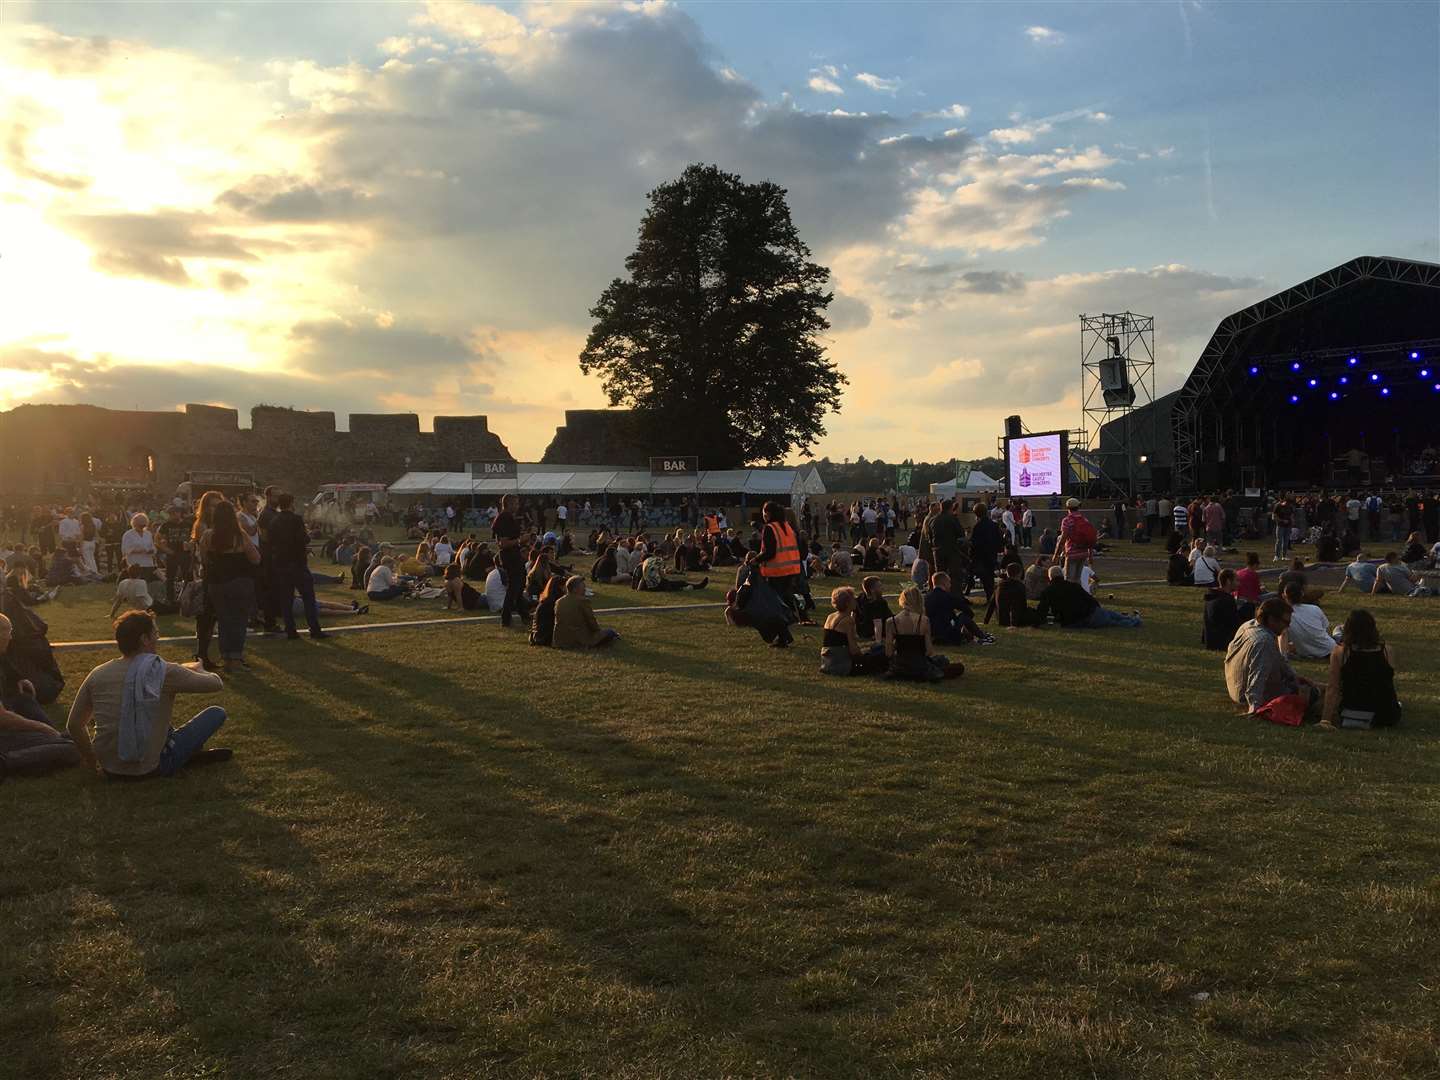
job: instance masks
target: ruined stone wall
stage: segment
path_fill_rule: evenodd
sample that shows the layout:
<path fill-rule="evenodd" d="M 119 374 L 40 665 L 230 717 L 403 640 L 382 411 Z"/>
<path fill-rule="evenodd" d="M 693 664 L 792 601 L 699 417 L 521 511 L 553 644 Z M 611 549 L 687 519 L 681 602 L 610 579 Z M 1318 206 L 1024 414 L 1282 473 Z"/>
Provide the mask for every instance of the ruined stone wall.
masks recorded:
<path fill-rule="evenodd" d="M 649 453 L 638 441 L 632 432 L 630 411 L 615 409 L 565 410 L 565 424 L 557 428 L 555 436 L 540 461 L 546 464 L 575 464 L 649 467 Z"/>
<path fill-rule="evenodd" d="M 513 457 L 500 439 L 489 431 L 487 417 L 436 417 L 434 432 L 422 432 L 416 414 L 353 415 L 349 432 L 337 432 L 335 414 L 262 406 L 251 409 L 251 428 L 240 429 L 236 410 L 191 404 L 182 412 L 117 411 L 86 405 L 25 405 L 0 414 L 0 498 L 81 497 L 88 486 L 91 466 L 153 466 L 153 489 L 168 494 L 194 470 L 247 473 L 260 485 L 276 484 L 307 500 L 323 483 L 345 481 L 392 482 L 409 470 L 459 471 L 467 461 Z"/>

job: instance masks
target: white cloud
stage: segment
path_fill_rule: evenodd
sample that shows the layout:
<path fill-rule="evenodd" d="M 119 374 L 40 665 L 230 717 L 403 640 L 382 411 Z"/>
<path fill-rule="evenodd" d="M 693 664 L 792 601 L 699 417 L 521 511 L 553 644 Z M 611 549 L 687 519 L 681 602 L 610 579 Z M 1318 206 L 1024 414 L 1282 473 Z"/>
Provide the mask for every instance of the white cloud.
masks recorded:
<path fill-rule="evenodd" d="M 1058 45 L 1064 42 L 1064 35 L 1059 31 L 1040 25 L 1034 25 L 1026 28 L 1024 32 L 1027 38 L 1033 43 L 1044 45 Z"/>
<path fill-rule="evenodd" d="M 894 93 L 900 87 L 900 79 L 886 78 L 867 72 L 861 72 L 854 76 L 855 80 L 873 91 L 888 93 Z"/>
<path fill-rule="evenodd" d="M 1009 128 L 994 129 L 989 132 L 989 138 L 1004 145 L 1027 144 L 1033 142 L 1037 136 L 1048 134 L 1054 129 L 1052 124 L 1042 121 L 1037 121 L 1033 123 Z"/>
<path fill-rule="evenodd" d="M 1126 189 L 1124 183 L 1112 179 L 1096 177 L 1071 177 L 1062 181 L 1063 185 L 1069 187 L 1084 187 L 1096 190 L 1113 191 L 1121 191 Z"/>
<path fill-rule="evenodd" d="M 821 93 L 840 95 L 844 93 L 844 89 L 831 78 L 823 74 L 815 73 L 809 77 L 807 84 L 811 90 Z"/>
<path fill-rule="evenodd" d="M 938 111 L 925 114 L 926 118 L 937 119 L 966 119 L 970 114 L 969 107 L 956 103 Z"/>

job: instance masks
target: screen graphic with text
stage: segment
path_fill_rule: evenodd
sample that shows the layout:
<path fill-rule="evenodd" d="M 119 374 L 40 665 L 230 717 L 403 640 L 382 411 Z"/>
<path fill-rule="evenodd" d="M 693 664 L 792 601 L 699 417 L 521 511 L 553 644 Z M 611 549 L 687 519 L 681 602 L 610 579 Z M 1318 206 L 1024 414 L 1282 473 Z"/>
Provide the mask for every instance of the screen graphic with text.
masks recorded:
<path fill-rule="evenodd" d="M 1006 454 L 1010 495 L 1020 497 L 1027 495 L 1054 495 L 1063 493 L 1065 468 L 1064 437 L 1060 432 L 1017 437 L 1006 440 Z"/>

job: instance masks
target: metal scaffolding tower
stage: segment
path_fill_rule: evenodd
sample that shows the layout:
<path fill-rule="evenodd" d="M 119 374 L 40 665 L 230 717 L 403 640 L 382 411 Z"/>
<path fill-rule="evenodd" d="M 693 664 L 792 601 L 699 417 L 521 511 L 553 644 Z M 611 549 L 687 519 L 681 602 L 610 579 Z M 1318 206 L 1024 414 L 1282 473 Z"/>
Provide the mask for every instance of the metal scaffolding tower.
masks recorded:
<path fill-rule="evenodd" d="M 1139 461 L 1134 446 L 1155 447 L 1156 440 L 1155 393 L 1154 316 L 1126 312 L 1080 315 L 1081 333 L 1082 424 L 1089 456 L 1096 460 L 1107 483 L 1117 491 L 1132 497 L 1150 486 L 1151 472 L 1148 462 Z M 1117 420 L 1119 437 L 1101 447 L 1101 428 Z M 1138 418 L 1132 414 L 1142 409 Z"/>

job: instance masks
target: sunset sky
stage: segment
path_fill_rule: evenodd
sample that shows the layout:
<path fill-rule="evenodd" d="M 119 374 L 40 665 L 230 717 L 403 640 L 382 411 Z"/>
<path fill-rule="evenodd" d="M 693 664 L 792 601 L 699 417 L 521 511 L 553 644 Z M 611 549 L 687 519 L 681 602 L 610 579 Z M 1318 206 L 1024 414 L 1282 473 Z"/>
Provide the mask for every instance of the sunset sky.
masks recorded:
<path fill-rule="evenodd" d="M 697 160 L 786 187 L 801 235 L 834 274 L 830 352 L 852 383 L 816 454 L 933 460 L 991 454 L 1004 414 L 1018 410 L 1032 429 L 1078 424 L 1078 313 L 1128 309 L 1157 316 L 1158 393 L 1179 386 L 1220 316 L 1360 253 L 1440 260 L 1440 4 L 864 4 L 658 3 L 585 5 L 4 3 L 0 5 L 0 409 L 35 400 L 167 409 L 191 400 L 248 408 L 265 402 L 348 412 L 482 413 L 518 458 L 538 458 L 567 408 L 604 405 L 598 385 L 576 367 L 592 304 L 632 248 L 647 191 Z"/>

